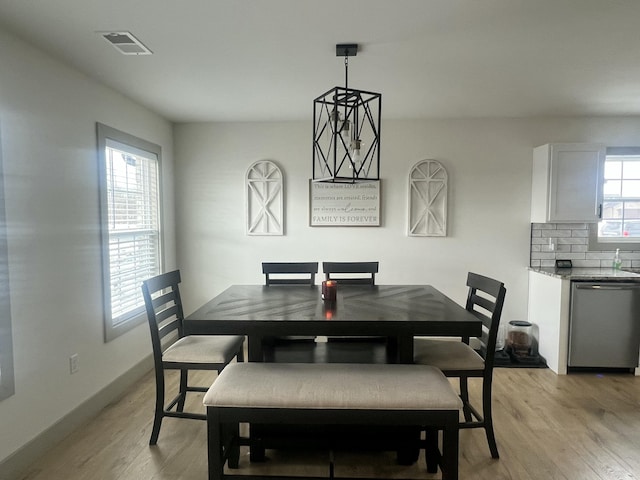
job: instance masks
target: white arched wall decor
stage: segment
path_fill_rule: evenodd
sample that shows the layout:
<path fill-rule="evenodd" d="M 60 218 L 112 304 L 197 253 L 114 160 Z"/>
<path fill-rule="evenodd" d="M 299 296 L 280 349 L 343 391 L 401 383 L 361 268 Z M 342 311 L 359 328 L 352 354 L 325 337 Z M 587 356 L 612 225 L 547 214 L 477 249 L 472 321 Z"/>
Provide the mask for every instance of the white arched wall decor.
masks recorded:
<path fill-rule="evenodd" d="M 256 162 L 249 167 L 246 176 L 246 235 L 284 235 L 283 203 L 283 176 L 281 170 L 274 162 L 264 160 Z"/>
<path fill-rule="evenodd" d="M 434 160 L 424 160 L 417 163 L 412 169 L 409 176 L 409 207 L 408 232 L 409 236 L 447 236 L 447 204 L 448 176 L 445 168 L 438 162 Z"/>

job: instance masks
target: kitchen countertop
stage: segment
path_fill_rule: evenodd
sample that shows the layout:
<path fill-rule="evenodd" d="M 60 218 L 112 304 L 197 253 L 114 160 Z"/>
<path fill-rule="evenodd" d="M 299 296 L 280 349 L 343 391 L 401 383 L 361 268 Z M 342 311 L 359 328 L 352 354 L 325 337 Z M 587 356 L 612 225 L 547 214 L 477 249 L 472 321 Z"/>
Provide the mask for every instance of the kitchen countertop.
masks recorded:
<path fill-rule="evenodd" d="M 600 281 L 604 280 L 611 281 L 625 281 L 640 282 L 640 274 L 622 270 L 615 270 L 612 268 L 580 268 L 558 269 L 551 267 L 529 267 L 530 271 L 558 278 L 581 281 Z"/>

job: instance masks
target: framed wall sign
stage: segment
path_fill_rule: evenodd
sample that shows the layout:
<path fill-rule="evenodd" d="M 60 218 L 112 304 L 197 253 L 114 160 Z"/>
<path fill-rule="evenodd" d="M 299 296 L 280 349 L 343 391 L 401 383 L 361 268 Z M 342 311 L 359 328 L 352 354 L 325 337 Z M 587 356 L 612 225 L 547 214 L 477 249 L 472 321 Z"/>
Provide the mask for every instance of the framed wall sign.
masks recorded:
<path fill-rule="evenodd" d="M 351 183 L 336 183 L 314 182 L 310 180 L 309 185 L 309 207 L 309 220 L 310 226 L 380 226 L 380 180 L 374 181 Z"/>

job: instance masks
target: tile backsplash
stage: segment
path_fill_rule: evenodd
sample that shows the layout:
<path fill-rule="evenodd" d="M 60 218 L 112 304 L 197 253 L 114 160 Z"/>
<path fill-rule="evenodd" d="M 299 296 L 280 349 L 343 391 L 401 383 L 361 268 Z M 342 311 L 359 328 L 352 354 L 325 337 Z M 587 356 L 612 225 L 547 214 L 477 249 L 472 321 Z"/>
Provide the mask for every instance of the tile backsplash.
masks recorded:
<path fill-rule="evenodd" d="M 589 251 L 589 224 L 583 223 L 566 223 L 562 224 L 546 223 L 531 223 L 530 267 L 555 267 L 555 259 L 571 259 L 574 267 L 611 267 L 615 252 L 615 247 L 609 251 L 599 250 Z M 640 250 L 635 251 L 620 251 L 620 257 L 622 261 L 622 268 L 640 268 Z"/>

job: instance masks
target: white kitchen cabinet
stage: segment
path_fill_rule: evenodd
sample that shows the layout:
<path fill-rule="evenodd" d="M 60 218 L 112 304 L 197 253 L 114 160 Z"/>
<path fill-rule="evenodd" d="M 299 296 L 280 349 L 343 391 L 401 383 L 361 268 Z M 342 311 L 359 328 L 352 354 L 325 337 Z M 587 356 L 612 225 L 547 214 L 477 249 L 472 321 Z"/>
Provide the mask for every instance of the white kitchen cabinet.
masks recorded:
<path fill-rule="evenodd" d="M 535 148 L 533 157 L 531 221 L 535 223 L 569 223 L 573 222 L 588 223 L 598 222 L 601 213 L 603 172 L 606 153 L 606 146 L 599 144 L 570 143 L 572 144 L 547 144 Z"/>
<path fill-rule="evenodd" d="M 548 367 L 557 374 L 563 375 L 567 373 L 570 303 L 570 280 L 546 275 L 530 271 L 529 278 L 528 320 L 539 327 L 539 354 L 546 359 Z"/>

